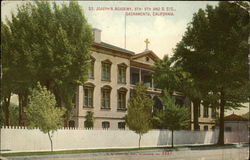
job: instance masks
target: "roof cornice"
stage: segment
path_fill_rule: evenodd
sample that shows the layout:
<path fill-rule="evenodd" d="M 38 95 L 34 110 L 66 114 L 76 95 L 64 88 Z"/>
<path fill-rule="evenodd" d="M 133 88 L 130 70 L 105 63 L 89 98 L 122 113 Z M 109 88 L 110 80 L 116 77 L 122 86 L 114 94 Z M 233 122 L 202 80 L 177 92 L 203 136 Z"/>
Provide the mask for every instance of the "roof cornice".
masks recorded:
<path fill-rule="evenodd" d="M 99 43 L 95 43 L 97 42 L 93 43 L 92 48 L 105 50 L 113 52 L 124 55 L 129 56 L 130 56 L 130 57 L 134 55 L 134 52 L 123 49 L 109 44 L 103 42 Z"/>

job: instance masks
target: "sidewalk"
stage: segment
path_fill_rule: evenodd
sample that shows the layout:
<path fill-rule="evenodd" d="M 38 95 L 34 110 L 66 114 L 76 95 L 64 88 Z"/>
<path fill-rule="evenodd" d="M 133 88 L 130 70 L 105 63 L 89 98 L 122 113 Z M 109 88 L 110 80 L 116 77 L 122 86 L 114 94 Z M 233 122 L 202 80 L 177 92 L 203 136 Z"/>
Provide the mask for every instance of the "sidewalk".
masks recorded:
<path fill-rule="evenodd" d="M 166 157 L 167 156 L 170 158 L 176 157 L 176 155 L 181 155 L 185 157 L 188 156 L 194 156 L 200 153 L 204 152 L 204 155 L 204 156 L 209 155 L 217 155 L 213 153 L 217 153 L 218 156 L 220 154 L 218 153 L 225 154 L 230 154 L 237 151 L 237 154 L 242 152 L 244 155 L 247 150 L 249 146 L 249 144 L 243 144 L 245 145 L 241 145 L 219 146 L 199 146 L 185 147 L 170 149 L 172 148 L 158 148 L 154 149 L 136 150 L 127 151 L 107 152 L 83 153 L 71 154 L 57 154 L 43 155 L 21 156 L 10 156 L 6 158 L 9 160 L 23 160 L 21 159 L 30 160 L 55 160 L 68 159 L 68 160 L 89 158 L 90 159 L 97 159 L 103 157 L 101 158 L 109 159 L 113 157 L 119 158 L 122 160 L 127 158 L 125 157 L 136 158 L 140 159 L 138 158 L 148 157 L 146 158 L 152 157 L 152 159 L 156 158 L 156 155 L 158 159 L 162 156 Z M 239 153 L 239 150 L 243 150 L 241 151 Z M 5 160 L 7 159 L 2 159 Z"/>

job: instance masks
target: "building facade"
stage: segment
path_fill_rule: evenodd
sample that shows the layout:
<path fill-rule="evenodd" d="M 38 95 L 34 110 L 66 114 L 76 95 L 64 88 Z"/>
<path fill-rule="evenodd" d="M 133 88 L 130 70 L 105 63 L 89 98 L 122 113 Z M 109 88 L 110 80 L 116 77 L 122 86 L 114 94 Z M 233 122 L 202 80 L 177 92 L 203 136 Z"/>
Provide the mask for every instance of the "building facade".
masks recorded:
<path fill-rule="evenodd" d="M 237 115 L 233 113 L 234 114 L 229 115 L 225 117 L 224 116 L 224 121 L 225 139 L 225 143 L 249 143 L 249 133 L 250 129 L 249 125 L 249 121 L 247 118 L 243 118 L 242 116 Z"/>
<path fill-rule="evenodd" d="M 198 118 L 199 126 L 200 130 L 208 131 L 209 130 L 214 130 L 216 126 L 216 119 L 218 116 L 218 109 L 206 106 L 205 106 L 201 103 L 200 107 L 198 109 Z M 191 114 L 191 130 L 194 130 L 194 116 L 195 115 Z M 193 105 L 191 102 L 191 113 L 193 113 Z"/>
<path fill-rule="evenodd" d="M 101 40 L 101 31 L 97 29 L 94 29 L 95 42 L 92 47 L 91 52 L 92 52 L 91 56 L 92 60 L 91 64 L 91 68 L 89 72 L 88 79 L 84 86 L 79 86 L 76 95 L 76 105 L 72 112 L 74 115 L 69 122 L 69 126 L 72 127 L 85 128 L 84 122 L 88 111 L 92 111 L 94 114 L 94 129 L 125 129 L 125 122 L 123 118 L 126 114 L 126 110 L 128 101 L 135 85 L 140 82 L 144 83 L 144 85 L 148 86 L 148 94 L 153 98 L 161 93 L 161 90 L 155 88 L 152 76 L 154 69 L 154 63 L 159 59 L 152 51 L 148 50 L 138 54 L 103 42 Z"/>
<path fill-rule="evenodd" d="M 148 49 L 148 40 L 145 41 L 146 45 L 144 52 L 137 54 L 131 51 L 108 44 L 101 41 L 101 30 L 94 28 L 93 33 L 95 41 L 91 49 L 91 65 L 88 76 L 88 81 L 83 86 L 79 86 L 76 93 L 75 107 L 72 111 L 73 116 L 69 122 L 69 127 L 86 128 L 85 121 L 85 117 L 89 111 L 93 112 L 94 122 L 93 129 L 126 129 L 125 121 L 124 118 L 126 114 L 127 105 L 129 98 L 133 95 L 133 91 L 136 84 L 140 82 L 148 87 L 148 95 L 153 99 L 155 103 L 152 107 L 152 112 L 155 109 L 164 109 L 159 98 L 162 91 L 157 89 L 153 79 L 154 65 L 160 59 L 154 52 Z M 213 121 L 214 117 L 211 108 L 207 108 L 201 107 L 199 121 L 201 130 L 210 130 L 214 128 L 215 122 Z M 186 99 L 182 95 L 177 93 L 175 96 L 177 104 L 184 105 Z M 192 120 L 193 116 L 191 113 L 191 129 L 193 129 Z M 190 110 L 192 113 L 192 104 Z"/>

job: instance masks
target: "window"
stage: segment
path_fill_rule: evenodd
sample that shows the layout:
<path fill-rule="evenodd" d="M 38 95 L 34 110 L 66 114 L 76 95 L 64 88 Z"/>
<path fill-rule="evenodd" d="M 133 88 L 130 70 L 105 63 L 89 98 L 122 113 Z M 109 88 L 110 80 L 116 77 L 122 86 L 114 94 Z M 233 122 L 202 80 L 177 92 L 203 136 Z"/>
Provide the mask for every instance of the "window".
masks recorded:
<path fill-rule="evenodd" d="M 149 61 L 149 57 L 147 57 L 145 58 L 148 63 Z"/>
<path fill-rule="evenodd" d="M 102 121 L 102 127 L 103 129 L 107 129 L 110 128 L 110 123 L 108 121 L 104 121 L 103 123 Z"/>
<path fill-rule="evenodd" d="M 232 128 L 230 127 L 225 127 L 225 131 L 230 132 L 232 131 Z"/>
<path fill-rule="evenodd" d="M 204 127 L 204 131 L 208 131 L 208 126 L 206 124 Z"/>
<path fill-rule="evenodd" d="M 152 77 L 149 75 L 145 75 L 143 78 L 144 85 L 148 87 L 152 87 Z"/>
<path fill-rule="evenodd" d="M 101 109 L 110 109 L 110 99 L 111 87 L 107 86 L 106 86 L 102 88 L 101 91 Z"/>
<path fill-rule="evenodd" d="M 125 122 L 118 122 L 118 129 L 125 129 Z"/>
<path fill-rule="evenodd" d="M 111 62 L 107 60 L 105 61 L 103 61 L 102 64 L 102 80 L 105 81 L 110 81 L 111 73 Z"/>
<path fill-rule="evenodd" d="M 135 84 L 139 83 L 140 79 L 140 75 L 139 72 L 140 74 L 140 69 L 136 68 L 130 67 L 130 83 L 134 85 L 137 85 Z"/>
<path fill-rule="evenodd" d="M 93 107 L 93 87 L 86 86 L 85 88 L 84 86 L 84 107 Z"/>
<path fill-rule="evenodd" d="M 212 118 L 216 118 L 216 108 L 213 107 L 212 110 L 212 115 L 211 113 Z"/>
<path fill-rule="evenodd" d="M 126 66 L 123 65 L 119 65 L 118 68 L 118 83 L 126 83 Z"/>
<path fill-rule="evenodd" d="M 69 127 L 74 128 L 75 126 L 75 121 L 74 120 L 70 120 L 69 123 Z"/>
<path fill-rule="evenodd" d="M 90 66 L 88 73 L 88 78 L 90 79 L 94 79 L 94 60 L 92 60 Z"/>
<path fill-rule="evenodd" d="M 135 84 L 139 83 L 139 73 L 132 73 L 131 80 L 132 84 L 137 85 Z"/>
<path fill-rule="evenodd" d="M 209 115 L 208 109 L 209 110 L 208 106 L 204 106 L 203 114 L 204 115 L 202 116 L 207 118 Z"/>
<path fill-rule="evenodd" d="M 123 89 L 119 89 L 118 92 L 118 101 L 117 99 L 118 103 L 118 108 L 116 109 L 121 110 L 126 110 L 126 91 L 128 90 Z"/>

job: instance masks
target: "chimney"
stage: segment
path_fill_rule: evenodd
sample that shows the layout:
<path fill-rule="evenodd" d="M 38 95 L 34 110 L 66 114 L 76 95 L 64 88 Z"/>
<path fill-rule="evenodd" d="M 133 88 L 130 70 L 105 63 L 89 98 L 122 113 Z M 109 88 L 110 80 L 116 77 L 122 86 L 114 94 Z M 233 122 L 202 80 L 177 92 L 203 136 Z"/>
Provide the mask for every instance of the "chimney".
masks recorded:
<path fill-rule="evenodd" d="M 99 43 L 101 42 L 101 30 L 96 28 L 93 28 L 93 30 L 94 42 Z"/>

